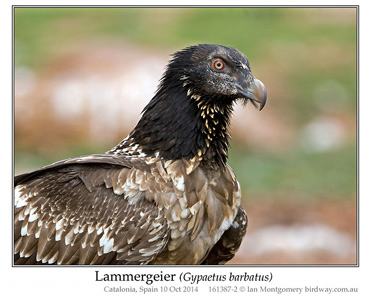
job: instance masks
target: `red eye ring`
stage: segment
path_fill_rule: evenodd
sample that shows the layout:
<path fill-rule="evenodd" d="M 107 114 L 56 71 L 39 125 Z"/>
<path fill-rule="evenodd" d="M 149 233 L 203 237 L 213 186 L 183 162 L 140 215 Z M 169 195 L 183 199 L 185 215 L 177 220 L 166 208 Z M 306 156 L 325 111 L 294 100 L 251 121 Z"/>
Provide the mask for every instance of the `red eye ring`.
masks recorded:
<path fill-rule="evenodd" d="M 215 70 L 221 71 L 225 69 L 226 68 L 226 64 L 225 63 L 222 59 L 218 58 L 214 60 L 213 59 L 212 65 Z"/>

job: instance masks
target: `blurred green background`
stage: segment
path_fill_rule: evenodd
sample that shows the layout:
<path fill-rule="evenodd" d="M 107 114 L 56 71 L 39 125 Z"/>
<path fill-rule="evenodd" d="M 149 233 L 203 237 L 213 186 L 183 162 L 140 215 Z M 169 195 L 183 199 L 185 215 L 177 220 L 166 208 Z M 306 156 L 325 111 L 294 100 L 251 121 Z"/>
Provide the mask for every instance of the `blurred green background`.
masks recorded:
<path fill-rule="evenodd" d="M 265 83 L 268 93 L 268 102 L 263 111 L 259 112 L 250 107 L 243 109 L 239 106 L 232 124 L 232 139 L 229 161 L 241 184 L 245 208 L 256 218 L 252 225 L 253 230 L 267 226 L 272 218 L 277 218 L 274 223 L 290 225 L 300 222 L 322 222 L 355 239 L 356 233 L 356 163 L 357 59 L 356 8 L 101 8 L 28 8 L 16 7 L 14 11 L 15 71 L 15 171 L 19 174 L 67 157 L 107 151 L 125 137 L 139 117 L 139 112 L 151 98 L 143 95 L 143 101 L 133 103 L 140 106 L 132 123 L 125 127 L 125 116 L 119 117 L 122 129 L 116 128 L 109 138 L 111 123 L 96 136 L 91 132 L 98 117 L 87 102 L 89 94 L 107 94 L 107 90 L 82 94 L 78 102 L 83 111 L 72 109 L 72 116 L 59 116 L 54 106 L 68 105 L 69 91 L 83 92 L 74 85 L 60 91 L 56 100 L 52 99 L 59 83 L 68 77 L 82 79 L 86 75 L 105 70 L 105 63 L 111 67 L 119 67 L 123 73 L 129 73 L 139 62 L 149 74 L 154 63 L 149 61 L 146 68 L 146 56 L 159 57 L 161 73 L 171 53 L 187 46 L 200 43 L 215 43 L 234 47 L 248 56 L 254 75 Z M 327 263 L 328 259 L 334 263 L 355 263 L 355 253 L 346 258 L 333 258 L 321 255 L 313 258 L 302 256 L 310 263 Z M 97 75 L 96 85 L 113 87 L 106 82 L 100 84 L 99 76 L 111 81 L 108 74 Z M 118 104 L 111 96 L 98 106 Z M 123 101 L 129 92 L 125 89 L 118 91 Z M 289 263 L 303 262 L 303 258 L 295 260 L 282 257 Z M 248 263 L 265 262 L 257 256 Z M 139 75 L 137 90 L 143 88 Z M 280 262 L 279 257 L 267 261 Z M 150 80 L 156 85 L 159 77 Z M 99 118 L 100 128 L 105 122 Z M 115 118 L 107 117 L 106 123 Z"/>

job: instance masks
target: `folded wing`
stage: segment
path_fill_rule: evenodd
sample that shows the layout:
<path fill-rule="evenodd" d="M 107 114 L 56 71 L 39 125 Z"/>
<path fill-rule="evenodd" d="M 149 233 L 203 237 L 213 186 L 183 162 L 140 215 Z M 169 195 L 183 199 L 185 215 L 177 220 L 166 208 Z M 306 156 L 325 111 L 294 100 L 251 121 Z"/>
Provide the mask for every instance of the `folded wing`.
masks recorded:
<path fill-rule="evenodd" d="M 15 225 L 14 229 L 15 255 L 14 264 L 56 263 L 61 264 L 147 264 L 167 245 L 169 229 L 162 209 L 146 198 L 146 191 L 140 188 L 143 181 L 140 169 L 133 167 L 132 161 L 123 159 L 115 164 L 111 155 L 108 165 L 104 155 L 96 157 L 92 156 L 67 160 L 59 162 L 32 173 L 21 175 L 15 178 Z"/>

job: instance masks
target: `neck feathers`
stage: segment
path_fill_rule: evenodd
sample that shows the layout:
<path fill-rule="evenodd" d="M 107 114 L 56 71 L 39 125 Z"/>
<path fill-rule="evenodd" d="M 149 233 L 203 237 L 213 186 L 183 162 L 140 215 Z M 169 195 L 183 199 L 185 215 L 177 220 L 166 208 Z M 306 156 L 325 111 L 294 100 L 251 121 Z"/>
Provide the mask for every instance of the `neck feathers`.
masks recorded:
<path fill-rule="evenodd" d="M 154 97 L 144 109 L 142 117 L 132 132 L 117 146 L 109 152 L 119 154 L 119 153 L 142 156 L 153 156 L 162 158 L 167 160 L 172 159 L 179 159 L 183 158 L 187 160 L 197 157 L 201 162 L 201 164 L 208 165 L 214 168 L 226 164 L 230 135 L 228 131 L 229 121 L 232 110 L 232 105 L 222 104 L 218 104 L 217 98 L 205 98 L 199 95 L 193 93 L 189 90 L 185 89 L 180 79 L 177 81 L 181 84 L 177 86 L 172 86 L 168 84 L 162 84 Z"/>

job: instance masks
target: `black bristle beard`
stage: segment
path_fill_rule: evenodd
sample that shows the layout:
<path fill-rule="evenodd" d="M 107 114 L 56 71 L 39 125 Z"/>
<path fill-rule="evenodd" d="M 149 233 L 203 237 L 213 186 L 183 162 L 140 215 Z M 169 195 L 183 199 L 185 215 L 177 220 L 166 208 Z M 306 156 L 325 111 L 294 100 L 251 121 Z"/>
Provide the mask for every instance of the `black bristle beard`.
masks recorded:
<path fill-rule="evenodd" d="M 215 97 L 211 98 L 199 96 L 192 96 L 188 90 L 182 86 L 181 81 L 174 85 L 170 82 L 166 83 L 163 81 L 155 96 L 145 108 L 142 117 L 127 139 L 117 146 L 112 152 L 117 151 L 126 146 L 133 146 L 137 144 L 141 151 L 139 151 L 147 156 L 155 156 L 160 157 L 166 160 L 170 160 L 183 158 L 188 160 L 201 155 L 203 164 L 214 168 L 226 164 L 230 137 L 228 130 L 230 116 L 232 112 L 232 108 L 233 102 L 227 103 L 225 99 Z"/>

